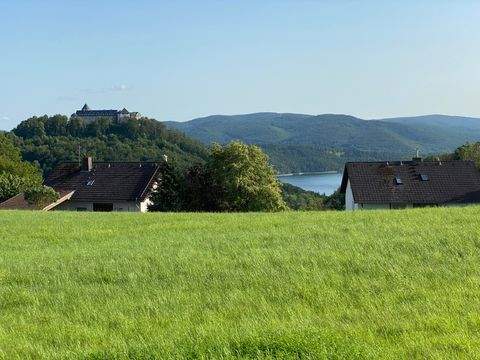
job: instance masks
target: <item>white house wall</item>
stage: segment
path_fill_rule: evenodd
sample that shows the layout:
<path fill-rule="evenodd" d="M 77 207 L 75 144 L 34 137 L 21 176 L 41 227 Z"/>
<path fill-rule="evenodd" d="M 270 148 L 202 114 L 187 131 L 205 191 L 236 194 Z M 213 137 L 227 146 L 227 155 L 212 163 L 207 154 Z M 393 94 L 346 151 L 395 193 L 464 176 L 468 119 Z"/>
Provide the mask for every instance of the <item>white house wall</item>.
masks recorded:
<path fill-rule="evenodd" d="M 113 202 L 113 212 L 148 212 L 148 207 L 151 203 L 149 199 L 142 202 Z M 81 211 L 78 209 L 86 209 L 82 211 L 93 211 L 93 202 L 84 202 L 70 201 L 66 201 L 53 209 L 53 210 L 64 211 Z"/>
<path fill-rule="evenodd" d="M 141 202 L 140 205 L 140 211 L 142 212 L 146 212 L 148 211 L 148 207 L 154 203 L 148 198 Z"/>
<path fill-rule="evenodd" d="M 357 206 L 359 205 L 355 204 L 353 194 L 350 183 L 350 180 L 348 180 L 346 189 L 345 198 L 345 209 L 349 211 L 355 210 L 359 207 Z"/>

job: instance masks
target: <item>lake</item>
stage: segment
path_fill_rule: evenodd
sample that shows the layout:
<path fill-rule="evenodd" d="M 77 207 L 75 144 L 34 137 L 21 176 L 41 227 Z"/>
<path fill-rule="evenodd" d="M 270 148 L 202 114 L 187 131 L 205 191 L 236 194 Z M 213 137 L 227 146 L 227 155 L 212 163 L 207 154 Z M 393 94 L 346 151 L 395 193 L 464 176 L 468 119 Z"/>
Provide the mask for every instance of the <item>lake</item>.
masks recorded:
<path fill-rule="evenodd" d="M 330 195 L 337 190 L 341 183 L 342 175 L 341 173 L 331 172 L 324 172 L 322 173 L 307 173 L 303 174 L 281 175 L 278 177 L 281 182 L 288 183 L 301 188 L 305 190 L 313 191 L 322 194 Z"/>

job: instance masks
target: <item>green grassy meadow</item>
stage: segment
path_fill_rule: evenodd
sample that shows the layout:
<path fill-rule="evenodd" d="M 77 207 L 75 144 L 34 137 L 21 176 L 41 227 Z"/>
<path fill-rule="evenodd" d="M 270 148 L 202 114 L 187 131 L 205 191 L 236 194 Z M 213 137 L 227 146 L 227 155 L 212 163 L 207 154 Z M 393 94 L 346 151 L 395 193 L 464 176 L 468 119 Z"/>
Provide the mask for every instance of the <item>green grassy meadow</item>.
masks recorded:
<path fill-rule="evenodd" d="M 274 214 L 163 214 L 0 212 L 0 359 L 61 359 L 276 358 L 308 359 L 367 358 L 397 359 L 402 358 L 480 358 L 480 207 L 344 213 L 340 212 L 289 212 Z"/>

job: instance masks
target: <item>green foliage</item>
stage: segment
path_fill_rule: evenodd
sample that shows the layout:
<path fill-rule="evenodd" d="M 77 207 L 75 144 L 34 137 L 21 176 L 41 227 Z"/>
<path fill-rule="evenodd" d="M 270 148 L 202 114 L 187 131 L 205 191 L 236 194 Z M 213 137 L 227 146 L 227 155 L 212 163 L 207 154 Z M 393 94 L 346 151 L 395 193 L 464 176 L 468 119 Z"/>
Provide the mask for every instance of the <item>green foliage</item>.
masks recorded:
<path fill-rule="evenodd" d="M 293 185 L 286 183 L 282 183 L 282 192 L 283 198 L 286 204 L 290 209 L 295 210 L 302 210 L 306 211 L 311 210 L 325 210 L 325 203 L 327 196 L 316 193 L 311 191 L 307 191 Z"/>
<path fill-rule="evenodd" d="M 283 198 L 288 207 L 293 210 L 309 211 L 330 210 L 345 210 L 345 194 L 342 194 L 338 191 L 331 195 L 320 194 L 310 191 L 308 191 L 287 183 L 282 183 L 282 192 Z"/>
<path fill-rule="evenodd" d="M 332 194 L 333 195 L 327 196 L 325 203 L 325 207 L 332 210 L 345 210 L 345 194 L 340 192 L 339 189 Z"/>
<path fill-rule="evenodd" d="M 54 116 L 45 118 L 44 123 L 45 134 L 48 136 L 66 136 L 68 133 L 68 129 L 67 127 L 68 123 L 68 119 L 66 116 L 62 115 L 56 115 Z"/>
<path fill-rule="evenodd" d="M 24 121 L 19 124 L 13 131 L 14 134 L 20 137 L 25 138 L 29 138 L 42 137 L 46 135 L 45 128 L 45 123 L 48 119 L 48 115 L 41 117 L 37 117 L 35 116 Z"/>
<path fill-rule="evenodd" d="M 346 161 L 406 160 L 411 158 L 418 147 L 424 155 L 451 151 L 467 141 L 480 141 L 480 120 L 474 119 L 442 116 L 438 115 L 413 118 L 404 118 L 366 121 L 352 116 L 329 114 L 315 116 L 299 114 L 256 113 L 243 115 L 225 116 L 216 115 L 180 123 L 172 122 L 166 123 L 171 127 L 183 131 L 188 135 L 198 139 L 206 144 L 213 142 L 226 143 L 237 139 L 250 144 L 257 144 L 267 153 L 276 169 L 282 173 L 334 170 L 341 170 Z"/>
<path fill-rule="evenodd" d="M 20 151 L 15 145 L 12 137 L 4 134 L 0 134 L 0 202 L 1 202 L 24 191 L 29 188 L 41 185 L 42 181 L 41 171 L 35 166 L 27 162 L 22 161 Z"/>
<path fill-rule="evenodd" d="M 470 160 L 475 162 L 476 166 L 480 169 L 480 142 L 476 142 L 478 143 L 468 143 L 462 146 L 455 150 L 453 154 L 453 158 L 459 160 Z"/>
<path fill-rule="evenodd" d="M 206 168 L 211 180 L 211 188 L 216 194 L 216 201 L 219 211 L 277 211 L 287 209 L 281 195 L 281 187 L 274 171 L 268 163 L 268 158 L 258 146 L 245 144 L 238 141 L 234 141 L 226 145 L 213 144 L 211 154 L 206 163 Z"/>
<path fill-rule="evenodd" d="M 448 153 L 432 156 L 425 157 L 425 161 L 433 161 L 438 160 L 442 161 L 457 160 L 473 161 L 480 170 L 480 141 L 475 143 L 467 143 L 459 147 L 452 153 Z"/>
<path fill-rule="evenodd" d="M 161 174 L 158 180 L 157 187 L 153 194 L 151 199 L 154 204 L 149 207 L 149 211 L 179 211 L 184 210 L 183 200 L 182 196 L 184 191 L 182 177 L 170 162 L 166 162 L 162 164 Z"/>
<path fill-rule="evenodd" d="M 343 202 L 343 195 L 324 196 L 289 184 L 282 184 L 277 179 L 275 173 L 268 164 L 268 160 L 258 147 L 245 145 L 239 142 L 233 142 L 225 147 L 215 145 L 210 156 L 206 160 L 205 164 L 197 164 L 182 172 L 171 163 L 165 164 L 158 182 L 158 186 L 152 197 L 153 203 L 150 207 L 150 211 L 208 211 L 212 212 L 225 211 L 274 211 L 286 209 L 299 210 L 315 210 L 342 209 L 342 204 L 338 204 L 336 200 Z M 277 196 L 281 191 L 281 201 Z"/>
<path fill-rule="evenodd" d="M 0 172 L 0 203 L 24 191 L 29 188 L 34 186 L 38 186 L 38 183 L 32 183 L 27 179 L 23 177 L 9 173 L 5 172 Z"/>
<path fill-rule="evenodd" d="M 12 131 L 21 138 L 20 144 L 24 160 L 32 162 L 37 161 L 47 175 L 59 162 L 78 160 L 78 148 L 82 148 L 82 155 L 87 153 L 92 156 L 98 161 L 157 161 L 165 155 L 182 167 L 186 167 L 192 163 L 202 162 L 207 154 L 207 149 L 197 141 L 193 140 L 174 130 L 166 129 L 163 124 L 152 119 L 143 118 L 138 120 L 131 119 L 117 123 L 106 118 L 87 124 L 81 119 L 74 117 L 69 120 L 64 116 L 56 115 L 52 117 L 45 116 L 40 118 L 34 117 L 24 121 Z"/>
<path fill-rule="evenodd" d="M 0 357 L 7 359 L 248 359 L 473 359 L 478 357 L 480 292 L 480 255 L 479 206 L 388 211 L 338 212 L 304 212 L 209 214 L 48 213 L 2 212 L 0 218 Z"/>
<path fill-rule="evenodd" d="M 56 201 L 59 199 L 59 194 L 53 189 L 49 187 L 45 186 L 40 186 L 36 187 L 25 189 L 24 195 L 25 199 L 30 203 L 38 206 L 43 207 Z"/>
<path fill-rule="evenodd" d="M 224 146 L 216 144 L 212 146 L 211 151 L 204 164 L 197 164 L 184 171 L 182 175 L 169 164 L 165 166 L 159 181 L 159 185 L 153 196 L 154 205 L 149 208 L 154 211 L 229 211 L 233 212 L 246 211 L 278 211 L 287 209 L 281 194 L 281 187 L 274 171 L 268 163 L 268 158 L 259 147 L 238 142 L 233 142 Z"/>

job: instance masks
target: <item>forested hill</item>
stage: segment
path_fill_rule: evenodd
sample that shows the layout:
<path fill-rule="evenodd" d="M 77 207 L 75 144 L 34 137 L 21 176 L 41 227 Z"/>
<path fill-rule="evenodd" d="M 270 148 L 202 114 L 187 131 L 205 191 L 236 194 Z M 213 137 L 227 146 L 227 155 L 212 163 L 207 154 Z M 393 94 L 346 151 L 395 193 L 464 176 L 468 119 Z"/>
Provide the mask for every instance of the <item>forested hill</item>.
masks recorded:
<path fill-rule="evenodd" d="M 227 116 L 217 115 L 196 119 L 186 122 L 166 122 L 167 126 L 177 129 L 205 143 L 216 142 L 224 143 L 234 139 L 239 139 L 246 142 L 259 144 L 270 156 L 273 163 L 280 172 L 315 171 L 341 169 L 345 161 L 358 160 L 391 160 L 411 157 L 418 147 L 423 155 L 450 152 L 466 142 L 480 140 L 480 119 L 440 115 L 374 120 L 366 120 L 346 115 L 325 114 L 316 116 L 301 114 L 279 113 L 256 113 L 252 114 Z"/>
<path fill-rule="evenodd" d="M 85 124 L 80 118 L 70 119 L 62 115 L 33 117 L 22 122 L 12 132 L 25 160 L 39 163 L 46 174 L 57 164 L 64 161 L 77 161 L 79 154 L 79 147 L 82 155 L 87 154 L 100 161 L 159 161 L 165 155 L 180 167 L 203 161 L 207 154 L 207 149 L 203 144 L 173 129 L 169 129 L 156 120 L 145 118 L 117 123 L 107 119 L 100 119 L 94 123 Z"/>

